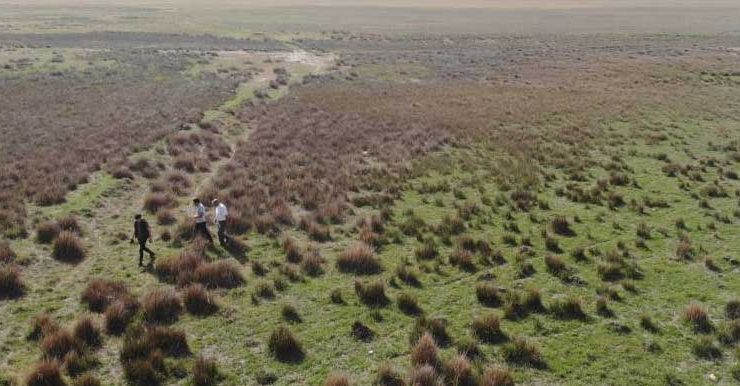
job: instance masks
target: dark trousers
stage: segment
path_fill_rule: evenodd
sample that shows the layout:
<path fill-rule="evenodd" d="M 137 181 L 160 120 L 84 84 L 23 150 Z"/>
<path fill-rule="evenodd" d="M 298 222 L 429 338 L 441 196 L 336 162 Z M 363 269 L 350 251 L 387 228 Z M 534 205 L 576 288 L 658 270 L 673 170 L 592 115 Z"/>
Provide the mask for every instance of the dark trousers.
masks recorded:
<path fill-rule="evenodd" d="M 211 243 L 213 243 L 213 239 L 210 233 L 207 228 L 207 224 L 204 222 L 200 222 L 195 224 L 195 230 L 194 235 L 196 238 L 199 234 Z"/>
<path fill-rule="evenodd" d="M 226 221 L 218 221 L 218 231 L 217 235 L 218 235 L 219 242 L 223 247 L 229 241 L 228 237 L 226 234 Z"/>
<path fill-rule="evenodd" d="M 139 265 L 143 265 L 143 262 L 144 252 L 150 253 L 149 254 L 153 262 L 154 256 L 154 252 L 149 249 L 146 245 L 148 239 L 140 239 L 138 240 L 139 246 Z"/>

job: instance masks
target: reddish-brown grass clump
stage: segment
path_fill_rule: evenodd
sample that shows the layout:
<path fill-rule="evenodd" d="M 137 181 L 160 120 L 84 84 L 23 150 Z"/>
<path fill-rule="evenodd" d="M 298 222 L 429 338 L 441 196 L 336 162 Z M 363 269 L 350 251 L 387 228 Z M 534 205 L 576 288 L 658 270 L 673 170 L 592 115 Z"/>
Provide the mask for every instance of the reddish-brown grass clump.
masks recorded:
<path fill-rule="evenodd" d="M 51 359 L 62 360 L 68 353 L 79 349 L 77 342 L 69 331 L 64 329 L 60 329 L 43 338 L 41 344 L 41 348 L 46 358 Z"/>
<path fill-rule="evenodd" d="M 27 335 L 28 340 L 36 341 L 42 339 L 47 336 L 57 331 L 59 327 L 57 323 L 53 321 L 49 315 L 45 313 L 41 313 L 43 314 L 36 315 L 31 321 L 30 329 Z"/>
<path fill-rule="evenodd" d="M 67 263 L 77 263 L 81 261 L 85 258 L 85 249 L 82 243 L 75 233 L 68 231 L 64 231 L 59 234 L 59 236 L 54 240 L 52 254 L 53 258 L 59 261 Z"/>
<path fill-rule="evenodd" d="M 86 304 L 89 310 L 99 313 L 105 311 L 111 303 L 117 300 L 131 297 L 125 285 L 121 282 L 111 281 L 105 279 L 97 278 L 90 281 L 82 293 L 81 298 L 82 303 Z"/>
<path fill-rule="evenodd" d="M 39 362 L 27 376 L 25 386 L 67 386 L 63 379 L 60 367 L 57 361 L 52 361 L 44 360 Z"/>
<path fill-rule="evenodd" d="M 213 386 L 218 383 L 220 376 L 215 359 L 199 356 L 193 365 L 192 374 L 193 372 L 193 386 Z"/>
<path fill-rule="evenodd" d="M 54 239 L 58 236 L 61 231 L 59 224 L 55 221 L 46 221 L 39 224 L 36 229 L 36 238 L 37 242 L 44 244 L 48 244 L 52 243 Z"/>
<path fill-rule="evenodd" d="M 473 335 L 483 342 L 488 343 L 497 343 L 506 340 L 506 336 L 501 329 L 499 317 L 492 313 L 490 313 L 482 317 L 476 318 L 473 322 L 471 327 L 472 329 Z"/>
<path fill-rule="evenodd" d="M 463 355 L 457 355 L 444 363 L 444 376 L 448 384 L 458 386 L 477 386 L 476 374 L 468 358 Z"/>
<path fill-rule="evenodd" d="M 433 366 L 425 365 L 414 368 L 410 371 L 408 385 L 413 386 L 443 386 L 444 384 L 443 378 L 437 374 L 437 372 Z"/>
<path fill-rule="evenodd" d="M 15 265 L 0 265 L 0 300 L 5 299 L 14 299 L 22 296 L 26 288 L 21 276 L 21 270 Z"/>
<path fill-rule="evenodd" d="M 0 241 L 0 264 L 10 264 L 14 262 L 17 256 L 10 246 L 10 244 L 6 241 Z"/>
<path fill-rule="evenodd" d="M 682 317 L 687 323 L 691 324 L 695 332 L 700 333 L 708 333 L 713 331 L 714 327 L 705 308 L 697 303 L 692 303 L 684 309 Z"/>
<path fill-rule="evenodd" d="M 354 288 L 361 302 L 371 307 L 382 307 L 388 304 L 389 300 L 385 293 L 385 284 L 381 281 L 368 283 L 359 281 L 355 281 Z"/>
<path fill-rule="evenodd" d="M 146 294 L 142 302 L 144 317 L 149 323 L 161 323 L 165 324 L 172 323 L 178 319 L 182 311 L 182 304 L 180 298 L 174 290 L 168 289 L 158 289 Z"/>
<path fill-rule="evenodd" d="M 440 364 L 439 355 L 438 357 L 439 349 L 434 339 L 430 333 L 424 333 L 411 350 L 411 363 L 415 366 L 422 366 L 426 365 L 438 368 Z"/>
<path fill-rule="evenodd" d="M 504 345 L 501 351 L 504 358 L 510 364 L 522 366 L 528 366 L 538 368 L 543 367 L 545 363 L 538 348 L 532 343 L 524 337 L 516 337 L 510 342 Z"/>
<path fill-rule="evenodd" d="M 360 275 L 366 275 L 375 274 L 381 271 L 382 267 L 372 248 L 364 243 L 354 243 L 343 251 L 337 260 L 336 264 L 338 269 L 343 272 L 349 272 Z"/>
<path fill-rule="evenodd" d="M 73 335 L 76 341 L 79 346 L 86 346 L 90 348 L 96 348 L 100 346 L 102 342 L 102 337 L 99 326 L 89 317 L 83 317 L 78 320 L 73 329 Z"/>
<path fill-rule="evenodd" d="M 183 290 L 183 302 L 187 311 L 194 315 L 208 315 L 213 313 L 218 310 L 219 306 L 215 299 L 202 284 L 194 284 L 187 287 Z"/>
<path fill-rule="evenodd" d="M 112 335 L 119 335 L 123 333 L 135 315 L 139 307 L 139 303 L 133 299 L 125 298 L 124 299 L 118 300 L 109 305 L 104 312 L 104 319 L 106 332 Z"/>
<path fill-rule="evenodd" d="M 245 280 L 238 267 L 230 262 L 224 261 L 219 261 L 211 263 L 203 264 L 196 268 L 193 274 L 193 277 L 196 282 L 200 283 L 209 288 L 235 288 L 245 283 Z"/>
<path fill-rule="evenodd" d="M 287 327 L 283 326 L 278 326 L 270 335 L 268 341 L 268 348 L 271 354 L 278 360 L 284 362 L 299 362 L 304 358 L 305 354 L 302 345 Z"/>
<path fill-rule="evenodd" d="M 501 368 L 495 367 L 488 367 L 484 372 L 480 380 L 480 386 L 514 386 L 515 384 L 514 379 L 509 370 Z"/>
<path fill-rule="evenodd" d="M 349 386 L 352 384 L 347 376 L 343 374 L 334 373 L 329 375 L 324 383 L 324 386 Z"/>

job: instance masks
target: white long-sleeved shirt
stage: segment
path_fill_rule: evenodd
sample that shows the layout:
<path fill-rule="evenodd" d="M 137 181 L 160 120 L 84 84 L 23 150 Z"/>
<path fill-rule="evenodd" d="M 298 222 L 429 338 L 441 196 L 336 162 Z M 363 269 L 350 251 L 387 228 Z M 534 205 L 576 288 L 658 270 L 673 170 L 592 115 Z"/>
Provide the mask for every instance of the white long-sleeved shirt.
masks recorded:
<path fill-rule="evenodd" d="M 227 219 L 228 213 L 227 207 L 223 203 L 219 203 L 215 210 L 215 221 L 219 222 L 228 220 Z"/>

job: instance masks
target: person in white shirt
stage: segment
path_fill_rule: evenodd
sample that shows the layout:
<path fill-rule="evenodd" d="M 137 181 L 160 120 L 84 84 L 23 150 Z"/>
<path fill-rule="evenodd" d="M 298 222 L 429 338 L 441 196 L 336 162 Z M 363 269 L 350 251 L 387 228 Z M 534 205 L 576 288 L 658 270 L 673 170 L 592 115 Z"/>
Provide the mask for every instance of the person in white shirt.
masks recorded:
<path fill-rule="evenodd" d="M 226 233 L 226 229 L 228 214 L 228 210 L 225 204 L 221 202 L 217 199 L 213 199 L 212 203 L 215 208 L 215 216 L 214 221 L 217 226 L 218 230 L 217 234 L 218 236 L 219 242 L 222 246 L 226 245 L 229 239 Z"/>
<path fill-rule="evenodd" d="M 212 244 L 213 243 L 213 239 L 210 233 L 207 228 L 206 210 L 204 206 L 198 198 L 193 199 L 194 211 L 194 215 L 193 217 L 195 221 L 194 236 L 196 238 L 199 234 Z"/>

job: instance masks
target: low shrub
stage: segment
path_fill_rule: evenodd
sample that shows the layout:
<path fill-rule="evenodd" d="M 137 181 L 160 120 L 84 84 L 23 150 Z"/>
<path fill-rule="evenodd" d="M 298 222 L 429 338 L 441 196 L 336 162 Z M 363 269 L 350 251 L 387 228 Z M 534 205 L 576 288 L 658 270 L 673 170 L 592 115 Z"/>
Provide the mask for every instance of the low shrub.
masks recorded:
<path fill-rule="evenodd" d="M 203 316 L 212 314 L 218 310 L 219 306 L 215 299 L 202 284 L 193 284 L 184 288 L 182 296 L 183 298 L 183 304 L 188 312 L 194 315 Z"/>
<path fill-rule="evenodd" d="M 142 302 L 144 318 L 151 323 L 160 323 L 167 324 L 175 322 L 179 317 L 182 311 L 182 306 L 181 301 L 176 292 L 171 289 L 158 289 L 146 294 Z"/>
<path fill-rule="evenodd" d="M 59 261 L 67 263 L 77 263 L 81 261 L 85 258 L 85 250 L 83 245 L 77 235 L 69 231 L 62 231 L 56 239 L 54 240 L 52 254 L 53 258 Z"/>
<path fill-rule="evenodd" d="M 411 353 L 411 363 L 415 366 L 422 366 L 426 365 L 435 368 L 440 368 L 439 349 L 432 335 L 428 333 L 424 333 L 412 348 Z"/>
<path fill-rule="evenodd" d="M 270 335 L 268 341 L 268 348 L 273 357 L 282 362 L 299 362 L 304 358 L 305 354 L 301 344 L 287 327 L 283 326 L 278 326 Z"/>
<path fill-rule="evenodd" d="M 484 358 L 484 355 L 480 348 L 477 340 L 475 339 L 466 337 L 460 340 L 456 344 L 456 349 L 457 353 L 463 355 L 467 357 L 471 360 L 478 360 Z"/>
<path fill-rule="evenodd" d="M 474 336 L 481 341 L 487 343 L 499 343 L 506 340 L 506 336 L 501 329 L 499 317 L 494 314 L 490 313 L 478 318 L 477 318 L 472 322 L 471 329 Z"/>
<path fill-rule="evenodd" d="M 60 367 L 57 361 L 53 361 L 43 360 L 37 364 L 31 371 L 26 378 L 25 386 L 66 386 L 66 383 L 63 379 Z"/>
<path fill-rule="evenodd" d="M 389 300 L 385 293 L 385 284 L 381 281 L 369 283 L 359 281 L 355 281 L 354 287 L 357 295 L 361 302 L 366 305 L 372 307 L 382 307 L 388 304 Z"/>
<path fill-rule="evenodd" d="M 179 285 L 186 285 L 194 281 L 195 270 L 205 263 L 202 255 L 195 252 L 185 251 L 178 255 L 172 256 L 157 260 L 155 264 L 154 271 L 160 279 L 169 283 L 176 283 Z"/>
<path fill-rule="evenodd" d="M 162 225 L 171 225 L 176 223 L 177 219 L 175 215 L 171 210 L 160 208 L 156 213 L 156 218 L 157 224 Z"/>
<path fill-rule="evenodd" d="M 364 243 L 356 243 L 344 250 L 337 260 L 336 264 L 338 269 L 343 272 L 348 272 L 360 275 L 366 275 L 375 274 L 381 271 L 382 267 L 372 248 Z"/>

